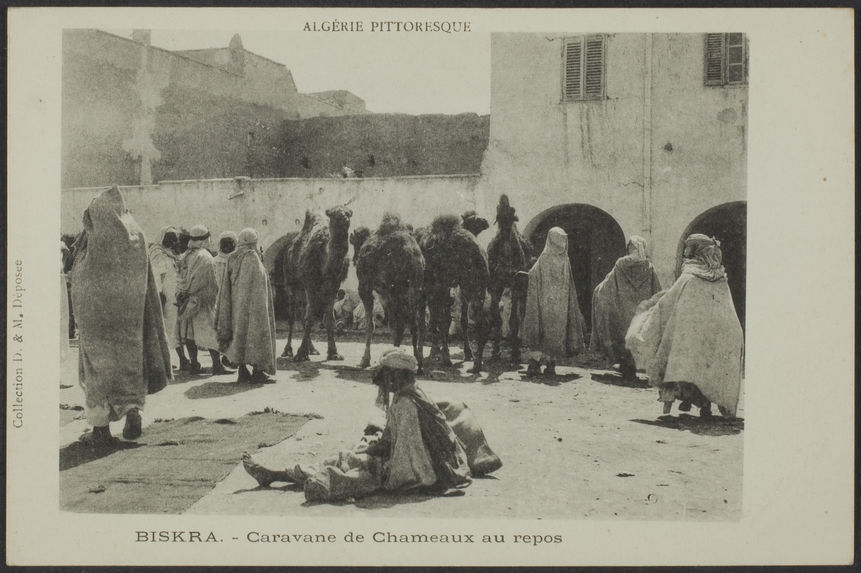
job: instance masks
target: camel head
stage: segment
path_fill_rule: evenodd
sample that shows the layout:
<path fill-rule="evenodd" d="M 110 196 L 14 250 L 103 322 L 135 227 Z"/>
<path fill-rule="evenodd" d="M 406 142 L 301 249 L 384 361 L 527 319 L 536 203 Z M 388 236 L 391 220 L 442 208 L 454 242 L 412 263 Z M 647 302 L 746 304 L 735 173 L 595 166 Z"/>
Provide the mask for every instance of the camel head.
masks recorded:
<path fill-rule="evenodd" d="M 329 229 L 334 232 L 336 231 L 345 234 L 349 228 L 351 218 L 353 213 L 347 206 L 338 206 L 327 209 L 325 213 L 329 220 Z"/>
<path fill-rule="evenodd" d="M 485 218 L 479 217 L 475 211 L 471 210 L 461 214 L 463 228 L 470 232 L 474 236 L 478 236 L 483 231 L 489 228 L 489 223 Z"/>
<path fill-rule="evenodd" d="M 496 221 L 500 228 L 509 227 L 515 223 L 518 219 L 515 213 L 515 209 L 511 206 L 507 195 L 501 194 L 496 211 L 497 212 Z"/>
<path fill-rule="evenodd" d="M 358 227 L 350 234 L 349 241 L 353 246 L 354 250 L 354 258 L 353 256 L 354 264 L 358 259 L 358 255 L 362 247 L 371 234 L 370 230 L 366 227 Z"/>

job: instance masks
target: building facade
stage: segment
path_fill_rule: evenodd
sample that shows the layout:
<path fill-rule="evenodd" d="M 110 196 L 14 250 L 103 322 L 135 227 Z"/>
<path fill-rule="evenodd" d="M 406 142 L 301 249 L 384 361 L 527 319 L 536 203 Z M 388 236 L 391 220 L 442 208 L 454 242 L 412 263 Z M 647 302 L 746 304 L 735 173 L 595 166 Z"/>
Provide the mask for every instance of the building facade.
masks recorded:
<path fill-rule="evenodd" d="M 731 287 L 742 321 L 744 312 L 747 145 L 747 39 L 741 34 L 615 34 L 557 35 L 516 33 L 492 35 L 491 119 L 489 143 L 482 166 L 483 211 L 492 212 L 499 194 L 506 193 L 518 211 L 521 229 L 540 250 L 549 227 L 559 225 L 571 236 L 570 251 L 584 315 L 590 314 L 591 291 L 625 252 L 626 237 L 639 234 L 648 240 L 652 259 L 665 286 L 674 280 L 680 257 L 680 241 L 691 232 L 706 232 L 721 239 Z"/>
<path fill-rule="evenodd" d="M 62 184 L 64 188 L 106 184 L 148 184 L 162 180 L 215 178 L 254 174 L 257 166 L 272 163 L 273 142 L 284 120 L 361 114 L 366 112 L 363 99 L 347 92 L 300 95 L 288 67 L 243 49 L 241 38 L 235 34 L 228 47 L 198 50 L 170 51 L 151 46 L 149 31 L 136 29 L 131 39 L 92 29 L 63 30 L 62 103 Z"/>

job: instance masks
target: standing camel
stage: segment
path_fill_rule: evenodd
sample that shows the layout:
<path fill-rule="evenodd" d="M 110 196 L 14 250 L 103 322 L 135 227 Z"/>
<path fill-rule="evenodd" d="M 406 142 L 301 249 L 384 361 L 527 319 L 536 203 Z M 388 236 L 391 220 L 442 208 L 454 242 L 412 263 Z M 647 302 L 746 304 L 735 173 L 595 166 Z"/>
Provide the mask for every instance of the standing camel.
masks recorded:
<path fill-rule="evenodd" d="M 451 365 L 448 344 L 448 336 L 451 319 L 452 298 L 450 294 L 451 288 L 458 287 L 466 303 L 463 308 L 473 307 L 476 318 L 477 347 L 472 372 L 481 372 L 484 345 L 487 337 L 487 327 L 484 312 L 484 302 L 488 281 L 488 268 L 487 257 L 473 235 L 461 226 L 457 216 L 447 215 L 436 218 L 429 229 L 424 229 L 419 233 L 420 245 L 426 264 L 424 288 L 430 310 L 432 346 L 435 350 L 440 342 L 439 355 L 444 365 Z M 464 350 L 465 360 L 472 359 L 468 335 L 468 329 L 464 329 Z"/>
<path fill-rule="evenodd" d="M 488 290 L 491 298 L 490 307 L 490 315 L 493 344 L 491 358 L 500 359 L 501 320 L 499 305 L 504 289 L 510 289 L 511 297 L 511 309 L 509 321 L 509 340 L 511 348 L 511 359 L 513 363 L 520 363 L 520 345 L 519 332 L 520 320 L 525 309 L 527 282 L 518 278 L 518 274 L 528 272 L 532 263 L 532 248 L 528 240 L 519 233 L 516 226 L 517 217 L 514 208 L 510 206 L 508 196 L 503 194 L 500 198 L 497 207 L 496 223 L 498 227 L 497 233 L 488 246 L 488 257 L 490 278 Z"/>
<path fill-rule="evenodd" d="M 469 301 L 462 289 L 459 294 L 461 304 L 460 308 L 461 312 L 460 321 L 463 339 L 464 357 L 464 361 L 472 361 L 473 357 L 468 338 L 469 314 Z M 464 212 L 461 216 L 462 222 L 462 227 L 468 231 L 475 237 L 485 230 L 489 228 L 489 223 L 485 218 L 479 217 L 475 211 L 472 210 Z"/>
<path fill-rule="evenodd" d="M 336 294 L 348 272 L 348 234 L 352 211 L 344 205 L 327 209 L 328 225 L 321 216 L 306 211 L 302 230 L 289 246 L 284 267 L 284 283 L 287 296 L 288 318 L 288 340 L 281 356 L 292 356 L 292 330 L 298 302 L 304 291 L 305 307 L 303 324 L 304 330 L 303 338 L 294 358 L 295 362 L 307 361 L 313 348 L 311 341 L 311 328 L 322 313 L 327 333 L 328 343 L 327 360 L 344 360 L 337 352 L 334 336 L 334 323 L 333 306 Z"/>
<path fill-rule="evenodd" d="M 370 235 L 365 228 L 356 229 L 350 238 L 355 250 L 354 258 L 359 285 L 359 295 L 363 303 L 366 315 L 366 348 L 360 364 L 361 369 L 371 365 L 370 348 L 373 330 L 373 294 L 375 290 L 388 304 L 388 316 L 393 332 L 393 346 L 400 346 L 406 323 L 410 328 L 414 353 L 420 373 L 422 368 L 423 339 L 424 323 L 423 286 L 425 263 L 421 250 L 406 225 L 402 225 L 396 215 L 386 213 L 377 231 Z"/>

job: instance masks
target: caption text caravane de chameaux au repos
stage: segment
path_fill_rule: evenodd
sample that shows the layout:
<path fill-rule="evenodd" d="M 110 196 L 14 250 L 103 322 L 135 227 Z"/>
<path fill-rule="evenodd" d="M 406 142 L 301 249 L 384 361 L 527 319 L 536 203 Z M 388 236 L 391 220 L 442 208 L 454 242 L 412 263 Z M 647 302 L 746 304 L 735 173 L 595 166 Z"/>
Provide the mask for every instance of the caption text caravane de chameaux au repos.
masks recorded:
<path fill-rule="evenodd" d="M 387 32 L 428 33 L 442 33 L 447 34 L 471 32 L 471 21 L 445 20 L 379 20 L 365 21 L 332 19 L 319 21 L 306 21 L 302 29 L 307 32 L 362 32 L 383 33 Z"/>
<path fill-rule="evenodd" d="M 297 533 L 248 531 L 243 536 L 228 536 L 227 541 L 257 544 L 269 544 L 274 543 L 295 545 L 383 543 L 395 544 L 512 544 L 536 546 L 563 543 L 562 535 L 542 533 L 519 534 L 477 533 L 403 533 L 378 530 L 368 533 L 349 531 L 341 535 L 333 533 Z M 176 530 L 136 530 L 134 541 L 138 543 L 220 543 L 226 539 L 218 535 L 213 531 Z"/>

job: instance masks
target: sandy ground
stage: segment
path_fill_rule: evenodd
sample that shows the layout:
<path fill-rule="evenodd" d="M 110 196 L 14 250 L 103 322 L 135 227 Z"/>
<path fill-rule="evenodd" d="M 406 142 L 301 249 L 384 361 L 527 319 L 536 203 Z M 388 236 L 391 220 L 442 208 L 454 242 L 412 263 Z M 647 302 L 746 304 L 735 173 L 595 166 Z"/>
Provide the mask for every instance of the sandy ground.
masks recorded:
<path fill-rule="evenodd" d="M 310 516 L 452 516 L 560 519 L 738 520 L 741 516 L 743 444 L 743 421 L 700 420 L 694 407 L 691 417 L 673 410 L 671 417 L 659 419 L 661 408 L 655 389 L 622 385 L 612 371 L 568 365 L 557 366 L 557 377 L 537 383 L 528 381 L 514 368 L 488 362 L 489 371 L 473 376 L 460 361 L 463 352 L 453 348 L 454 367 L 445 369 L 430 365 L 418 382 L 434 400 L 460 400 L 468 404 L 482 426 L 489 443 L 505 464 L 490 477 L 475 480 L 462 497 L 378 496 L 336 504 L 308 504 L 296 485 L 277 483 L 262 489 L 240 466 L 187 511 L 199 514 L 264 514 Z M 376 393 L 368 371 L 356 368 L 364 346 L 359 342 L 341 342 L 338 349 L 345 357 L 344 362 L 325 362 L 320 355 L 301 365 L 282 363 L 273 385 L 234 385 L 235 376 L 183 375 L 159 393 L 148 398 L 143 427 L 155 420 L 196 415 L 211 418 L 234 417 L 269 407 L 287 413 L 318 414 L 293 437 L 271 447 L 251 452 L 259 463 L 277 469 L 346 449 L 357 442 L 367 421 L 382 420 L 382 412 L 373 405 Z M 74 441 L 88 427 L 82 415 L 83 395 L 76 382 L 62 381 L 61 388 L 60 447 Z M 375 360 L 388 345 L 376 341 L 371 351 Z M 121 435 L 122 421 L 111 425 L 114 435 Z M 204 367 L 209 365 L 208 356 L 201 356 Z M 743 402 L 737 415 L 743 417 Z"/>

